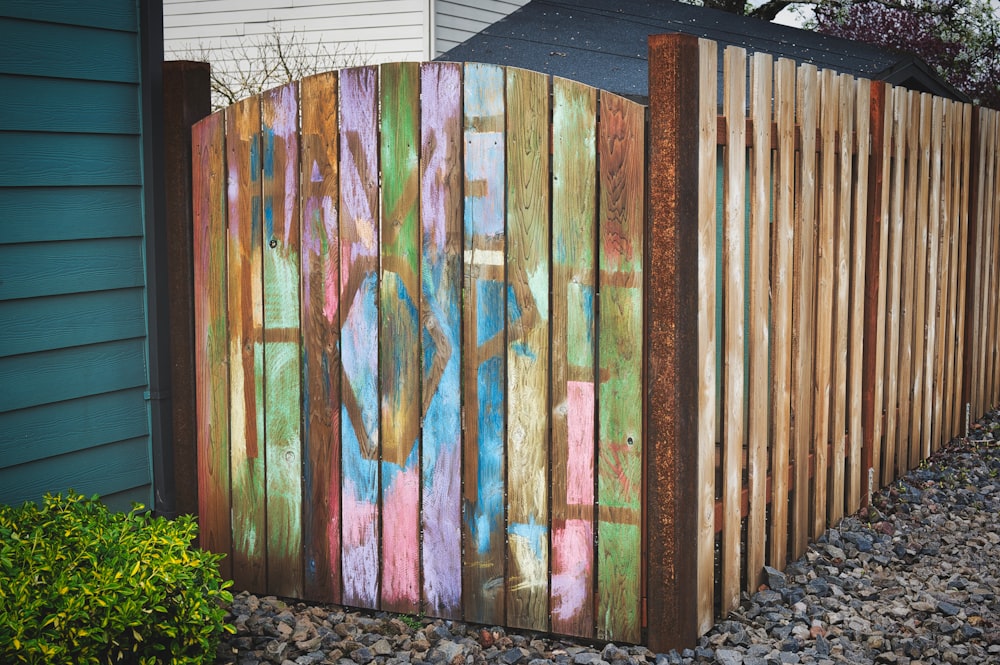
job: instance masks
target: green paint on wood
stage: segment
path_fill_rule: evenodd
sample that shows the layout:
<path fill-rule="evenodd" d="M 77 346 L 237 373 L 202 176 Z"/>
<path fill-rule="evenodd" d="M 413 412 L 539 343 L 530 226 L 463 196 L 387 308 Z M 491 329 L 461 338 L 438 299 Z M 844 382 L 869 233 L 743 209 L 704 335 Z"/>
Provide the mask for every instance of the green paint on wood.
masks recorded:
<path fill-rule="evenodd" d="M 640 558 L 637 553 L 616 551 L 614 547 L 600 547 L 598 558 L 598 583 L 600 598 L 597 620 L 599 638 L 603 640 L 637 642 L 641 636 L 640 607 L 636 592 L 641 575 Z M 640 526 L 601 520 L 599 524 L 599 543 L 637 543 L 641 537 Z M 630 580 L 630 584 L 622 583 Z"/>

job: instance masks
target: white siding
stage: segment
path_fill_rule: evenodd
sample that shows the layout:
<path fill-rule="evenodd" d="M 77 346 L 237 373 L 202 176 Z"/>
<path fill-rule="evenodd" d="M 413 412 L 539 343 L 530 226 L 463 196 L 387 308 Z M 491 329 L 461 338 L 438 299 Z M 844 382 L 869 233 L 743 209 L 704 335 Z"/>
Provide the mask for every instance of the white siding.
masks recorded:
<path fill-rule="evenodd" d="M 433 0 L 435 7 L 435 39 L 434 44 L 435 56 L 442 54 L 492 24 L 503 18 L 525 4 L 528 0 L 480 0 L 473 2 L 466 0 Z"/>

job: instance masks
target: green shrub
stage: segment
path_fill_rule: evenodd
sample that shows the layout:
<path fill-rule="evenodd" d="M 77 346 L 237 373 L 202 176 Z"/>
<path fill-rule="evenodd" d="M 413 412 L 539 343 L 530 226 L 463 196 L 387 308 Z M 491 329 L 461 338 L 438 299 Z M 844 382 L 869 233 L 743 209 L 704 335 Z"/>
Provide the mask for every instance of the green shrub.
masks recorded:
<path fill-rule="evenodd" d="M 216 567 L 221 556 L 191 548 L 197 527 L 191 515 L 171 521 L 149 516 L 138 503 L 130 513 L 112 513 L 98 500 L 70 492 L 66 497 L 46 495 L 41 507 L 31 502 L 19 508 L 0 506 L 0 662 L 97 664 L 211 663 L 223 630 L 233 630 L 224 623 L 225 606 L 232 598 Z"/>

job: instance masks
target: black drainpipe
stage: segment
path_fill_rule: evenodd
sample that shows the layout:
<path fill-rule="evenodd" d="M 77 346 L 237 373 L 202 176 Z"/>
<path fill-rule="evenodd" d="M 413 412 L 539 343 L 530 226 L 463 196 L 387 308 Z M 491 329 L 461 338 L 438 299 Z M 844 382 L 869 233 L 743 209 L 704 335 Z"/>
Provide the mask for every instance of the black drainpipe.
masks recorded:
<path fill-rule="evenodd" d="M 169 303 L 167 281 L 167 248 L 165 216 L 165 190 L 162 160 L 164 155 L 162 73 L 163 47 L 163 18 L 162 0 L 140 0 L 140 16 L 142 152 L 144 195 L 148 365 L 148 392 L 154 499 L 153 512 L 171 519 L 176 516 L 171 396 Z"/>

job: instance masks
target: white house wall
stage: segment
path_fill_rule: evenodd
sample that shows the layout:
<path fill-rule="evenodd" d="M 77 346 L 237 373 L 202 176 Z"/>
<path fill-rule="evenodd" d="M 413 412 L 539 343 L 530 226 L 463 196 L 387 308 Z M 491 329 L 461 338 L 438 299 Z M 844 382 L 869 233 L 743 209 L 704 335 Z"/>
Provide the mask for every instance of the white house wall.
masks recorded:
<path fill-rule="evenodd" d="M 434 49 L 436 56 L 449 50 L 485 28 L 503 18 L 525 4 L 528 0 L 477 0 L 472 2 L 459 0 L 434 0 L 436 12 L 435 17 L 436 24 Z"/>

